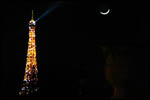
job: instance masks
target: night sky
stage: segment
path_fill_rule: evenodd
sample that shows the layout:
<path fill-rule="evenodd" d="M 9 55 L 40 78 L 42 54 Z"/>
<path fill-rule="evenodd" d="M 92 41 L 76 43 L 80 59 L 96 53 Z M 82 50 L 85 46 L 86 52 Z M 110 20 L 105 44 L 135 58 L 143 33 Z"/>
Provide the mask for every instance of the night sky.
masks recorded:
<path fill-rule="evenodd" d="M 148 11 L 148 7 L 145 2 L 138 3 L 134 2 L 134 3 L 122 1 L 104 1 L 106 2 L 100 0 L 99 2 L 88 1 L 86 2 L 77 2 L 65 1 L 57 8 L 53 11 L 37 22 L 36 29 L 37 60 L 38 67 L 39 71 L 39 76 L 41 91 L 41 95 L 66 96 L 79 96 L 78 89 L 80 87 L 82 88 L 87 86 L 83 82 L 83 86 L 79 86 L 81 80 L 88 80 L 88 84 L 91 84 L 89 86 L 97 89 L 89 91 L 96 91 L 93 93 L 105 93 L 102 95 L 112 95 L 106 91 L 113 91 L 107 84 L 104 74 L 105 58 L 100 47 L 105 45 L 109 46 L 113 48 L 118 47 L 119 48 L 126 46 L 128 50 L 129 59 L 133 59 L 135 60 L 130 62 L 135 66 L 131 68 L 130 75 L 137 79 L 140 78 L 138 82 L 145 77 L 142 70 L 148 67 L 140 67 L 143 66 L 148 66 L 149 44 L 149 38 L 147 34 L 149 33 L 149 16 L 146 12 Z M 26 62 L 26 58 L 28 42 L 28 23 L 31 18 L 31 11 L 34 10 L 34 19 L 36 19 L 41 15 L 51 6 L 54 1 L 48 2 L 27 2 L 20 1 L 16 2 L 5 2 L 1 3 L 1 30 L 0 35 L 1 39 L 1 56 L 0 85 L 0 96 L 16 96 L 23 80 L 25 66 Z M 103 3 L 107 5 L 111 10 L 108 15 L 104 16 L 99 13 L 99 8 Z M 101 91 L 97 92 L 99 87 Z M 105 87 L 108 89 L 101 89 Z M 141 75 L 140 77 L 139 72 Z"/>

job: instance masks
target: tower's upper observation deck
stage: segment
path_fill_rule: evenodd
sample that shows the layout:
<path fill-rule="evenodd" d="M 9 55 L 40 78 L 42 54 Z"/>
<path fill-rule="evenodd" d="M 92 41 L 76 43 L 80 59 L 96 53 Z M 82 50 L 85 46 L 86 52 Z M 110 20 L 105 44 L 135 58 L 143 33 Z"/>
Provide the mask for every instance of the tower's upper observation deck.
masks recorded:
<path fill-rule="evenodd" d="M 29 22 L 30 27 L 31 26 L 35 26 L 36 24 L 36 23 L 32 18 Z"/>

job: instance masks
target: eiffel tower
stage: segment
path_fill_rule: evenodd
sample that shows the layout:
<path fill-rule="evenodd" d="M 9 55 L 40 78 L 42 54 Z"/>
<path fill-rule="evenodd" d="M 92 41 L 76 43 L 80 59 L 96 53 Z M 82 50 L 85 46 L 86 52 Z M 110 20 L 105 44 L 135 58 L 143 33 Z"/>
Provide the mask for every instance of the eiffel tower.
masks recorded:
<path fill-rule="evenodd" d="M 27 58 L 25 71 L 23 84 L 22 84 L 20 92 L 19 90 L 19 95 L 25 95 L 23 96 L 30 95 L 38 95 L 39 91 L 38 80 L 38 72 L 37 65 L 36 50 L 35 33 L 36 23 L 33 18 L 33 9 L 32 12 L 32 18 L 29 22 L 29 39 L 28 43 Z"/>

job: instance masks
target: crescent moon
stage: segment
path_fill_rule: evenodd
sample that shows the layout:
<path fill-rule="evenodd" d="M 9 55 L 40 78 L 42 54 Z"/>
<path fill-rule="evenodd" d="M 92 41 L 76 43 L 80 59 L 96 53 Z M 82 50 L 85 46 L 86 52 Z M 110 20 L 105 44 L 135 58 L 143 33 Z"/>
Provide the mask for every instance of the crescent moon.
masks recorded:
<path fill-rule="evenodd" d="M 107 15 L 110 11 L 110 9 L 108 9 L 107 12 L 101 12 L 101 11 L 99 12 L 103 15 Z"/>

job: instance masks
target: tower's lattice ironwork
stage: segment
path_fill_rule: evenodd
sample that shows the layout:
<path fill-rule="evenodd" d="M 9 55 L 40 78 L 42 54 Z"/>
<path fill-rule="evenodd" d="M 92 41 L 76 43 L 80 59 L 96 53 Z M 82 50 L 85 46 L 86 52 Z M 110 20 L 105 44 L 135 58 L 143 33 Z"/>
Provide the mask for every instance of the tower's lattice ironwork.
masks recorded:
<path fill-rule="evenodd" d="M 24 81 L 20 91 L 19 94 L 20 95 L 35 95 L 39 92 L 38 79 L 38 70 L 37 65 L 36 50 L 36 44 L 35 33 L 36 23 L 33 18 L 33 10 L 32 13 L 32 18 L 29 22 L 29 38 L 28 45 L 27 56 L 26 65 L 24 77 Z"/>

